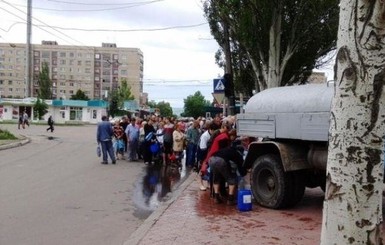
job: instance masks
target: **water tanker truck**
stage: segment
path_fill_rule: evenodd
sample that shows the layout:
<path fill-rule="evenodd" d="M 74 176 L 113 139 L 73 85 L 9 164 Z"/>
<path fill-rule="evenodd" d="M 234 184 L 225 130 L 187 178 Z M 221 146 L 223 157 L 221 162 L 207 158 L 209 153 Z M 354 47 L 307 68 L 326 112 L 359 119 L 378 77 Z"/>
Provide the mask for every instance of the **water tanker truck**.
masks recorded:
<path fill-rule="evenodd" d="M 334 92 L 333 84 L 312 84 L 306 85 L 273 88 L 265 90 L 254 95 L 246 104 L 243 113 L 237 115 L 237 131 L 238 135 L 256 139 L 249 144 L 248 151 L 245 159 L 244 166 L 251 170 L 251 188 L 255 201 L 262 206 L 274 209 L 278 209 L 296 205 L 302 198 L 306 187 L 314 188 L 319 187 L 325 189 L 329 126 L 331 103 Z"/>

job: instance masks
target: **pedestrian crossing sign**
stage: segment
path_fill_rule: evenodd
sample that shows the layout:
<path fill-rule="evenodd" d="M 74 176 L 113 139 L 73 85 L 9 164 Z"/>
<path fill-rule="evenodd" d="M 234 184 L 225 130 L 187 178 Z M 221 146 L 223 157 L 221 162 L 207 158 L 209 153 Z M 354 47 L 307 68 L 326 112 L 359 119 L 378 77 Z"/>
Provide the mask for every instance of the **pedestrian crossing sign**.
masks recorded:
<path fill-rule="evenodd" d="M 221 93 L 221 92 L 223 93 L 225 89 L 224 82 L 224 80 L 222 79 L 213 79 L 213 89 L 214 93 Z"/>

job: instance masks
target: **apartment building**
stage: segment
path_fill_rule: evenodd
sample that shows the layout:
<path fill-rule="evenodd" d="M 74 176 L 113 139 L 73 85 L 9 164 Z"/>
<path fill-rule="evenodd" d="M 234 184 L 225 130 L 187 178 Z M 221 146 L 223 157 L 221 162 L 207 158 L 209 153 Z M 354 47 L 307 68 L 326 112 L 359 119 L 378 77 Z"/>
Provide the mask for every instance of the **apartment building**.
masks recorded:
<path fill-rule="evenodd" d="M 118 88 L 123 80 L 126 80 L 136 101 L 140 103 L 143 92 L 143 54 L 139 48 L 119 48 L 113 43 L 102 43 L 102 47 L 60 45 L 55 41 L 43 41 L 40 45 L 36 44 L 32 45 L 32 72 L 31 83 L 29 86 L 31 93 L 31 97 L 36 97 L 39 89 L 39 73 L 41 72 L 43 63 L 47 63 L 49 68 L 49 75 L 52 82 L 52 99 L 69 99 L 80 89 L 91 99 L 107 99 L 110 92 Z M 26 44 L 0 43 L 0 97 L 7 98 L 23 98 L 28 97 L 27 90 L 26 67 L 27 61 L 26 48 Z"/>

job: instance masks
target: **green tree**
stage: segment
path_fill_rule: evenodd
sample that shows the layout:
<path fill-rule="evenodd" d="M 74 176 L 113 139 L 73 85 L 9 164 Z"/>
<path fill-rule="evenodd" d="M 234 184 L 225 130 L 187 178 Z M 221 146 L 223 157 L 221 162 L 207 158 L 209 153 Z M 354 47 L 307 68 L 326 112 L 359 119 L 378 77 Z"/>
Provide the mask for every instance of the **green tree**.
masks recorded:
<path fill-rule="evenodd" d="M 34 114 L 38 120 L 42 119 L 44 115 L 48 112 L 48 105 L 44 102 L 46 101 L 42 100 L 38 97 L 35 103 L 33 108 L 34 112 Z"/>
<path fill-rule="evenodd" d="M 323 65 L 322 61 L 325 56 L 336 48 L 338 21 L 338 0 L 324 0 L 316 1 L 310 0 L 298 1 L 268 0 L 250 0 L 246 1 L 236 0 L 206 0 L 204 6 L 205 15 L 209 23 L 212 34 L 222 49 L 216 54 L 217 62 L 220 66 L 232 65 L 231 69 L 225 66 L 225 71 L 233 71 L 235 86 L 237 88 L 247 87 L 249 90 L 250 74 L 253 78 L 254 86 L 258 92 L 267 88 L 306 82 L 313 69 Z M 243 84 L 237 86 L 237 82 Z"/>
<path fill-rule="evenodd" d="M 133 100 L 136 98 L 132 95 L 130 86 L 128 84 L 126 79 L 122 79 L 121 82 L 121 86 L 111 92 L 109 98 L 109 114 L 113 117 L 116 115 L 118 115 L 120 110 L 122 109 L 124 105 L 124 101 Z"/>
<path fill-rule="evenodd" d="M 118 93 L 121 100 L 122 101 L 121 104 L 119 104 L 122 108 L 124 101 L 130 100 L 134 100 L 136 98 L 132 95 L 131 88 L 128 84 L 127 80 L 122 78 L 120 87 L 118 89 Z"/>
<path fill-rule="evenodd" d="M 49 69 L 48 64 L 47 62 L 43 62 L 42 65 L 42 69 L 39 73 L 38 79 L 39 89 L 38 94 L 39 98 L 44 99 L 52 99 L 52 82 L 49 76 Z"/>
<path fill-rule="evenodd" d="M 184 99 L 184 111 L 181 115 L 187 117 L 192 117 L 196 118 L 200 116 L 205 116 L 205 107 L 210 106 L 210 101 L 206 100 L 204 96 L 202 95 L 200 91 L 196 91 L 194 95 L 191 95 Z"/>
<path fill-rule="evenodd" d="M 161 116 L 169 117 L 173 116 L 173 111 L 171 106 L 169 102 L 162 101 L 158 103 L 157 103 L 154 101 L 150 101 L 146 104 L 151 108 L 158 108 Z"/>
<path fill-rule="evenodd" d="M 80 89 L 78 89 L 76 93 L 77 94 L 72 95 L 70 99 L 73 100 L 84 100 L 86 101 L 90 100 L 88 96 Z"/>

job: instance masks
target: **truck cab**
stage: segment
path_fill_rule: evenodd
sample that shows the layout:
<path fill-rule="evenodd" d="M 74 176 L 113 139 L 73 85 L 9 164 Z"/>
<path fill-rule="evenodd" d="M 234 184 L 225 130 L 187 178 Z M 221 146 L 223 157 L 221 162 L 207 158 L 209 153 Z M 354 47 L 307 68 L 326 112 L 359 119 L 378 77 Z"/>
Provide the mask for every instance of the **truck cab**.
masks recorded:
<path fill-rule="evenodd" d="M 251 188 L 255 199 L 260 205 L 270 208 L 276 209 L 293 206 L 302 199 L 306 187 L 325 187 L 328 140 L 331 103 L 334 93 L 334 84 L 311 84 L 296 86 L 271 88 L 254 95 L 245 106 L 244 113 L 237 115 L 237 135 L 259 139 L 250 143 L 248 147 L 248 152 L 243 166 L 251 170 Z"/>

